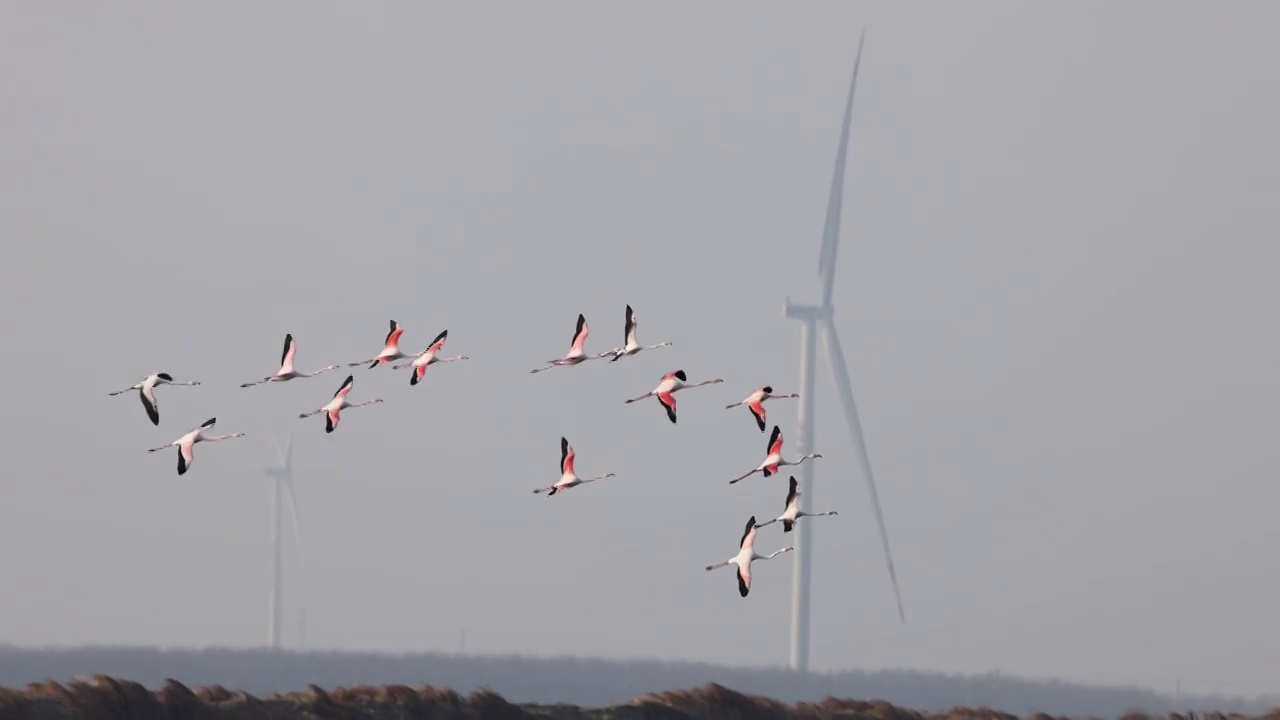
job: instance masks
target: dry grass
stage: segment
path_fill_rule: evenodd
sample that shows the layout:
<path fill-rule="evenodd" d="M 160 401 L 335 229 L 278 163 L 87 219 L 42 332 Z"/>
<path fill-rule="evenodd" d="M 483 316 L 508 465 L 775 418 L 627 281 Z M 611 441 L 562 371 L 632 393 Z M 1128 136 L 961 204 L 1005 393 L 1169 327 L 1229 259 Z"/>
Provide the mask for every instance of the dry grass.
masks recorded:
<path fill-rule="evenodd" d="M 277 694 L 261 699 L 217 685 L 192 689 L 171 678 L 154 692 L 130 681 L 97 675 L 63 684 L 51 681 L 31 684 L 23 690 L 0 688 L 0 720 L 226 720 L 243 718 L 257 720 L 316 720 L 320 719 L 379 720 L 516 720 L 534 718 L 561 720 L 881 720 L 1017 720 L 1015 716 L 985 708 L 954 708 L 948 711 L 923 713 L 896 707 L 886 702 L 828 698 L 820 702 L 788 705 L 769 698 L 744 694 L 714 683 L 695 689 L 651 693 L 620 706 L 585 709 L 569 706 L 517 706 L 495 693 L 484 689 L 466 695 L 424 684 L 416 689 L 403 685 L 337 687 L 329 691 L 311 684 L 306 691 Z M 1221 714 L 1156 716 L 1133 712 L 1120 720 L 1280 720 L 1280 708 L 1258 718 Z M 1066 720 L 1038 713 L 1028 720 Z"/>

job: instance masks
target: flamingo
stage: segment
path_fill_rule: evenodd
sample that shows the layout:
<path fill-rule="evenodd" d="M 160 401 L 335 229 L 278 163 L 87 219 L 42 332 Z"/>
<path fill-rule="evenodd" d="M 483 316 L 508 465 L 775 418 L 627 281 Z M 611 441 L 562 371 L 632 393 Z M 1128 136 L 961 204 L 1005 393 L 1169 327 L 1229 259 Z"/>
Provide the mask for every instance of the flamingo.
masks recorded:
<path fill-rule="evenodd" d="M 585 341 L 591 331 L 584 316 L 581 312 L 578 317 L 575 331 L 569 351 L 561 358 L 548 361 L 546 366 L 530 370 L 530 373 L 538 373 L 557 366 L 570 366 L 602 357 L 608 353 L 592 356 L 585 355 L 583 347 Z"/>
<path fill-rule="evenodd" d="M 761 472 L 766 478 L 775 473 L 780 466 L 799 465 L 806 459 L 822 458 L 822 454 L 810 453 L 794 461 L 790 461 L 781 456 L 783 440 L 779 426 L 775 425 L 772 431 L 765 460 L 756 468 L 728 482 L 733 484 L 757 472 Z"/>
<path fill-rule="evenodd" d="M 549 497 L 554 495 L 559 491 L 563 491 L 575 486 L 615 476 L 612 472 L 587 479 L 579 478 L 574 469 L 575 451 L 563 435 L 561 441 L 561 459 L 560 464 L 562 475 L 560 479 L 551 486 L 534 489 L 533 494 L 546 492 Z"/>
<path fill-rule="evenodd" d="M 195 444 L 201 442 L 213 442 L 245 436 L 244 432 L 236 432 L 219 436 L 209 436 L 204 433 L 213 428 L 216 422 L 216 417 L 209 419 L 196 428 L 170 443 L 165 445 L 149 449 L 150 453 L 161 451 L 173 446 L 178 446 L 177 475 L 184 475 L 194 461 L 193 449 Z"/>
<path fill-rule="evenodd" d="M 441 358 L 437 355 L 442 349 L 448 334 L 447 328 L 439 334 L 428 347 L 424 350 L 410 363 L 395 364 L 391 369 L 401 369 L 407 367 L 412 367 L 413 371 L 410 376 L 410 385 L 413 386 L 419 383 L 429 366 L 436 363 L 470 359 L 464 355 L 446 358 Z"/>
<path fill-rule="evenodd" d="M 158 426 L 159 422 L 158 402 L 154 393 L 157 386 L 165 384 L 183 386 L 197 386 L 202 384 L 198 381 L 184 382 L 175 382 L 170 374 L 163 372 L 157 372 L 149 375 L 136 384 L 124 389 L 107 393 L 112 397 L 133 390 L 138 390 L 141 401 L 147 415 L 153 424 Z"/>
<path fill-rule="evenodd" d="M 773 394 L 773 386 L 766 385 L 758 388 L 742 401 L 726 406 L 726 410 L 742 405 L 747 405 L 752 414 L 755 418 L 760 431 L 764 432 L 766 428 L 766 412 L 763 406 L 765 400 L 779 398 L 799 398 L 799 393 L 781 394 Z"/>
<path fill-rule="evenodd" d="M 663 342 L 653 345 L 643 346 L 638 343 L 636 337 L 637 322 L 632 307 L 628 304 L 625 311 L 624 346 L 600 354 L 596 357 L 613 356 L 610 362 L 615 362 L 622 357 L 636 354 L 645 349 L 653 349 L 671 345 L 671 342 Z"/>
<path fill-rule="evenodd" d="M 837 511 L 832 511 L 820 513 L 809 513 L 798 510 L 801 493 L 798 490 L 798 483 L 795 477 L 791 476 L 789 480 L 789 492 L 787 496 L 783 515 L 755 526 L 759 528 L 781 521 L 784 533 L 789 533 L 800 517 L 808 516 L 813 517 L 820 516 L 837 515 Z"/>
<path fill-rule="evenodd" d="M 296 343 L 291 334 L 287 333 L 285 338 L 280 367 L 275 374 L 256 381 L 242 383 L 240 387 L 245 388 L 268 382 L 282 382 L 297 378 L 313 377 L 327 371 L 340 368 L 340 365 L 329 365 L 311 373 L 300 373 L 294 367 L 294 361 L 296 353 Z"/>
<path fill-rule="evenodd" d="M 364 360 L 348 363 L 348 367 L 355 367 L 370 362 L 368 369 L 372 369 L 382 363 L 409 357 L 399 350 L 398 341 L 403 332 L 403 327 L 393 319 L 390 322 L 390 330 L 386 337 L 382 351 L 375 357 Z"/>
<path fill-rule="evenodd" d="M 705 570 L 710 571 L 733 564 L 737 564 L 737 576 L 739 593 L 743 597 L 747 597 L 751 584 L 751 577 L 750 566 L 753 560 L 768 560 L 780 554 L 794 550 L 794 546 L 786 546 L 769 555 L 761 555 L 754 550 L 753 545 L 757 532 L 756 519 L 754 515 L 747 521 L 740 545 L 740 550 L 736 555 L 725 561 L 707 566 Z"/>
<path fill-rule="evenodd" d="M 333 398 L 330 402 L 318 409 L 299 414 L 299 418 L 305 418 L 324 411 L 326 420 L 325 433 L 332 433 L 340 421 L 340 414 L 343 409 L 384 402 L 382 398 L 375 398 L 359 403 L 349 403 L 346 397 L 353 385 L 353 376 L 349 375 L 338 390 L 334 393 Z"/>
<path fill-rule="evenodd" d="M 722 379 L 716 378 L 693 384 L 686 384 L 687 376 L 681 368 L 664 374 L 659 384 L 655 389 L 640 396 L 625 400 L 625 403 L 629 404 L 651 396 L 656 396 L 666 411 L 668 417 L 672 423 L 677 423 L 675 392 L 705 385 L 723 383 Z"/>

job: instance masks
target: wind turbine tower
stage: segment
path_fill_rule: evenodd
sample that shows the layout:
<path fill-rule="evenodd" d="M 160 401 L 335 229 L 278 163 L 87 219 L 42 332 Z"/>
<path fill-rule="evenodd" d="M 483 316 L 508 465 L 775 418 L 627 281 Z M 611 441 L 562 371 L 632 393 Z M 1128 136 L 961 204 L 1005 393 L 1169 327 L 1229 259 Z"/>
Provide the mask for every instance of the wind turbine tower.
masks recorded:
<path fill-rule="evenodd" d="M 847 365 L 832 319 L 833 314 L 832 297 L 839 237 L 846 159 L 853 101 L 865 32 L 859 43 L 846 105 L 830 191 L 819 261 L 821 302 L 817 305 L 795 304 L 787 297 L 784 308 L 785 318 L 801 321 L 800 380 L 799 416 L 796 437 L 797 452 L 802 456 L 812 451 L 814 432 L 816 341 L 818 331 L 822 332 L 834 380 L 868 489 L 872 507 L 879 529 L 901 622 L 905 619 L 887 534 L 852 390 Z M 807 673 L 809 665 L 810 613 L 810 574 L 813 548 L 811 530 L 812 524 L 797 523 L 796 559 L 793 583 L 790 668 Z M 809 463 L 799 468 L 801 494 L 808 505 L 813 502 L 814 463 Z"/>
<path fill-rule="evenodd" d="M 271 587 L 269 595 L 268 641 L 270 649 L 281 649 L 283 593 L 282 549 L 283 495 L 288 492 L 289 506 L 298 552 L 301 559 L 301 542 L 292 472 L 292 434 L 290 432 L 283 447 L 277 446 L 277 463 L 264 468 L 265 473 L 272 481 L 271 524 L 270 532 L 271 548 Z M 299 641 L 302 634 L 302 611 L 299 607 Z"/>

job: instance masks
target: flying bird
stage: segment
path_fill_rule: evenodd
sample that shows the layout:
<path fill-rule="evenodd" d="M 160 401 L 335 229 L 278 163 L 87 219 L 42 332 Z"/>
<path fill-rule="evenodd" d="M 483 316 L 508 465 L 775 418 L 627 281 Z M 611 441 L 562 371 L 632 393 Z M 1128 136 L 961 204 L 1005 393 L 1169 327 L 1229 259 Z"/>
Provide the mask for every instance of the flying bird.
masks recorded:
<path fill-rule="evenodd" d="M 775 425 L 771 434 L 765 460 L 756 468 L 728 482 L 733 484 L 757 472 L 761 472 L 766 478 L 775 473 L 780 466 L 799 465 L 806 459 L 822 458 L 822 454 L 810 453 L 794 461 L 787 460 L 781 455 L 783 443 L 782 435 L 779 426 Z"/>
<path fill-rule="evenodd" d="M 651 396 L 655 396 L 666 411 L 668 417 L 672 423 L 677 423 L 675 392 L 705 385 L 721 383 L 722 379 L 716 378 L 693 384 L 686 384 L 687 376 L 681 368 L 663 375 L 662 379 L 655 389 L 640 396 L 623 401 L 628 404 L 639 401 Z"/>
<path fill-rule="evenodd" d="M 424 350 L 410 363 L 404 363 L 392 366 L 392 369 L 401 369 L 407 367 L 413 367 L 409 382 L 412 387 L 419 383 L 430 365 L 438 363 L 469 359 L 466 355 L 444 358 L 438 357 L 438 353 L 442 350 L 448 335 L 447 329 L 439 334 L 428 347 Z"/>
<path fill-rule="evenodd" d="M 340 368 L 340 365 L 329 365 L 311 373 L 302 373 L 297 371 L 294 366 L 296 351 L 296 343 L 292 335 L 287 333 L 284 342 L 280 368 L 273 375 L 265 377 L 260 380 L 243 383 L 239 387 L 246 388 L 268 382 L 282 382 L 297 378 L 313 377 L 327 371 Z"/>
<path fill-rule="evenodd" d="M 789 492 L 786 499 L 784 513 L 774 519 L 755 525 L 759 528 L 781 521 L 784 533 L 789 533 L 799 518 L 806 516 L 813 517 L 820 516 L 837 515 L 837 511 L 832 511 L 820 513 L 808 513 L 799 510 L 799 499 L 802 494 L 798 490 L 798 483 L 795 477 L 791 476 L 789 482 Z"/>
<path fill-rule="evenodd" d="M 545 493 L 550 497 L 561 491 L 583 484 L 615 476 L 612 472 L 587 479 L 580 478 L 575 472 L 574 463 L 576 453 L 565 437 L 561 437 L 561 456 L 560 467 L 562 475 L 560 479 L 553 485 L 532 490 L 534 494 Z"/>
<path fill-rule="evenodd" d="M 615 362 L 622 357 L 636 354 L 646 349 L 653 349 L 671 345 L 671 342 L 663 342 L 653 345 L 643 346 L 638 343 L 636 336 L 637 322 L 632 307 L 628 304 L 625 311 L 624 346 L 600 354 L 596 357 L 613 356 L 610 362 Z"/>
<path fill-rule="evenodd" d="M 726 410 L 742 405 L 747 405 L 750 411 L 754 417 L 761 432 L 766 431 L 766 412 L 762 404 L 768 399 L 783 398 L 799 398 L 799 393 L 783 394 L 773 394 L 773 386 L 766 385 L 758 388 L 744 400 L 726 406 Z"/>
<path fill-rule="evenodd" d="M 710 571 L 733 564 L 737 565 L 737 576 L 739 593 L 743 597 L 747 597 L 751 584 L 751 573 L 750 568 L 752 561 L 770 559 L 780 554 L 794 550 L 794 546 L 786 546 L 767 556 L 756 553 L 753 546 L 757 532 L 756 519 L 754 515 L 747 521 L 740 545 L 740 550 L 736 555 L 725 561 L 707 566 L 705 570 Z"/>
<path fill-rule="evenodd" d="M 398 346 L 399 339 L 403 332 L 403 327 L 393 319 L 389 321 L 390 329 L 386 337 L 382 351 L 377 355 L 369 359 L 348 363 L 348 367 L 355 367 L 370 362 L 368 369 L 372 369 L 380 364 L 409 357 L 401 352 Z"/>
<path fill-rule="evenodd" d="M 200 425 L 169 444 L 149 449 L 148 452 L 154 453 L 174 446 L 178 446 L 177 474 L 182 475 L 187 472 L 194 460 L 193 449 L 195 444 L 201 442 L 213 442 L 245 436 L 244 432 L 237 432 L 219 436 L 211 436 L 204 434 L 213 428 L 216 422 L 216 417 L 209 419 Z"/>
<path fill-rule="evenodd" d="M 158 402 L 154 393 L 157 386 L 165 384 L 183 386 L 200 386 L 200 381 L 182 382 L 175 382 L 170 374 L 163 372 L 158 372 L 149 375 L 140 382 L 122 390 L 110 392 L 108 396 L 115 396 L 133 390 L 138 390 L 141 401 L 147 415 L 153 424 L 158 426 L 159 420 Z"/>
<path fill-rule="evenodd" d="M 338 390 L 334 394 L 332 400 L 322 407 L 308 412 L 301 413 L 298 418 L 305 418 L 318 413 L 324 412 L 326 421 L 325 428 L 325 433 L 332 433 L 340 421 L 340 414 L 343 409 L 363 406 L 383 402 L 382 398 L 375 398 L 359 403 L 349 403 L 346 397 L 353 385 L 353 376 L 349 375 Z"/>
<path fill-rule="evenodd" d="M 564 356 L 558 359 L 548 361 L 546 366 L 530 370 L 530 373 L 538 373 L 557 366 L 572 366 L 586 361 L 600 358 L 608 353 L 592 356 L 586 355 L 583 347 L 590 330 L 584 315 L 580 313 L 578 317 L 575 332 L 572 339 L 570 348 Z"/>

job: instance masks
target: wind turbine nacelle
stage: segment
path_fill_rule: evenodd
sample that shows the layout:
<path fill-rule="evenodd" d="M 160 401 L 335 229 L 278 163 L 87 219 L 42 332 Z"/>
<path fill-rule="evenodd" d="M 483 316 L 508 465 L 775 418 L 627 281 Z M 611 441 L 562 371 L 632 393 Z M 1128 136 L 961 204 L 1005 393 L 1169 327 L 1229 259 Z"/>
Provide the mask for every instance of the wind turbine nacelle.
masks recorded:
<path fill-rule="evenodd" d="M 787 296 L 784 306 L 784 316 L 789 319 L 818 321 L 831 317 L 834 309 L 830 306 L 824 306 L 793 303 Z"/>

